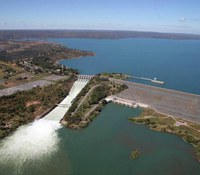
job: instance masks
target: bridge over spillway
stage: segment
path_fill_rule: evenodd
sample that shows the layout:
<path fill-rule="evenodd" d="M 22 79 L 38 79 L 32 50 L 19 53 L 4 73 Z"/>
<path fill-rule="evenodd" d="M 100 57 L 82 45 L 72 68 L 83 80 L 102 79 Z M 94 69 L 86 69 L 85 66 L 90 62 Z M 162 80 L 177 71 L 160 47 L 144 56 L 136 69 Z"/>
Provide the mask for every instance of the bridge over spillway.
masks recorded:
<path fill-rule="evenodd" d="M 60 121 L 64 116 L 70 107 L 74 98 L 75 98 L 86 85 L 94 75 L 78 75 L 78 79 L 73 85 L 70 91 L 68 96 L 59 104 L 49 113 L 43 118 L 45 119 L 57 121 Z"/>

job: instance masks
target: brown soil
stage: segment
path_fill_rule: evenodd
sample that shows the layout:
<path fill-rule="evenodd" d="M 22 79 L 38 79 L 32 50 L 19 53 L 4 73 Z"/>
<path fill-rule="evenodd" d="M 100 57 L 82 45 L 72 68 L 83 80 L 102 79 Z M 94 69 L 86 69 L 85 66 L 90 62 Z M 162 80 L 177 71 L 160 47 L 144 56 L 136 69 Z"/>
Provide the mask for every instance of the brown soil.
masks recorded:
<path fill-rule="evenodd" d="M 15 82 L 9 81 L 7 82 L 6 82 L 2 85 L 5 86 L 7 88 L 16 86 L 17 84 Z"/>
<path fill-rule="evenodd" d="M 26 107 L 28 107 L 34 105 L 41 104 L 41 102 L 39 101 L 30 101 L 26 103 Z"/>

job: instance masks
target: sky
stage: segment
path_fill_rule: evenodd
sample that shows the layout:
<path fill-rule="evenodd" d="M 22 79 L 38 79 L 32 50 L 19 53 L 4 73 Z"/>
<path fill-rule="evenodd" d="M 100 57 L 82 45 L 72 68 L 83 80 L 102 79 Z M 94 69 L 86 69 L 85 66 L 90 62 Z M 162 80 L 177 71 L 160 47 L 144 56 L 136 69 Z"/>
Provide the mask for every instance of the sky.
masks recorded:
<path fill-rule="evenodd" d="M 189 33 L 200 34 L 200 0 L 0 0 L 0 29 L 73 29 L 118 30 L 147 31 L 178 33 Z"/>

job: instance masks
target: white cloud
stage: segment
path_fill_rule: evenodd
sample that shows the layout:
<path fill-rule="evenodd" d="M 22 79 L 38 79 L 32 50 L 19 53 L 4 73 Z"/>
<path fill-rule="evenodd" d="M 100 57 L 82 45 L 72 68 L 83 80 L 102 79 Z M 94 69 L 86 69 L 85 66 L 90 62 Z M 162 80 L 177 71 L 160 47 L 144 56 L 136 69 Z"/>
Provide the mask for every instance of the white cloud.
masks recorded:
<path fill-rule="evenodd" d="M 185 17 L 181 17 L 180 16 L 179 21 L 184 22 L 186 22 L 186 18 Z"/>

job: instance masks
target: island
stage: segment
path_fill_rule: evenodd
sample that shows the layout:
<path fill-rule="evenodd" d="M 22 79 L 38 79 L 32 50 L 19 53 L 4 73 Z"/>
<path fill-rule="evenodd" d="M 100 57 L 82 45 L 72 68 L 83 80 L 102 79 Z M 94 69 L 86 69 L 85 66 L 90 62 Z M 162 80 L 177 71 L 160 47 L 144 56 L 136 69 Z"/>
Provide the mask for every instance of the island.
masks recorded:
<path fill-rule="evenodd" d="M 133 150 L 130 154 L 129 158 L 131 159 L 129 160 L 134 160 L 138 158 L 140 155 L 140 150 L 138 149 Z"/>

